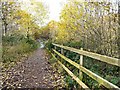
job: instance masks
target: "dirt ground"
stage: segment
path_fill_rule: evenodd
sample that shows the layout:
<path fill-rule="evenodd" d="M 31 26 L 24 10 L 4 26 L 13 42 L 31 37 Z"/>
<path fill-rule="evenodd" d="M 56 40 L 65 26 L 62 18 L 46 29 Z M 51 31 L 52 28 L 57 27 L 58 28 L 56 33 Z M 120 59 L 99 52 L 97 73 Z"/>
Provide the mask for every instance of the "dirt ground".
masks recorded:
<path fill-rule="evenodd" d="M 63 86 L 64 81 L 63 80 L 63 76 L 62 76 L 54 70 L 53 69 L 53 68 L 48 61 L 49 60 L 48 55 L 46 52 L 46 50 L 42 49 L 39 48 L 39 49 L 34 52 L 31 56 L 29 56 L 27 60 L 25 60 L 18 64 L 14 67 L 7 71 L 6 72 L 7 76 L 5 78 L 4 76 L 3 85 L 4 88 L 2 89 L 6 90 L 8 88 L 41 88 L 45 89 L 50 88 L 50 89 L 55 88 L 62 88 Z"/>

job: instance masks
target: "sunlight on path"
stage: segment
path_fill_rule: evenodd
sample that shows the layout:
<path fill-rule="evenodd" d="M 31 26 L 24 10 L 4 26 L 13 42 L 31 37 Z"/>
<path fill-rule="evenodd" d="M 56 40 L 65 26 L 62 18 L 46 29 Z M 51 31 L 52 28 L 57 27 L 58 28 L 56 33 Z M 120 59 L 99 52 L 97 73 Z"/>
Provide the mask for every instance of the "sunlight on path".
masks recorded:
<path fill-rule="evenodd" d="M 42 42 L 39 38 L 38 42 L 40 43 L 40 47 L 38 48 L 44 48 L 45 44 L 44 46 L 43 40 Z"/>

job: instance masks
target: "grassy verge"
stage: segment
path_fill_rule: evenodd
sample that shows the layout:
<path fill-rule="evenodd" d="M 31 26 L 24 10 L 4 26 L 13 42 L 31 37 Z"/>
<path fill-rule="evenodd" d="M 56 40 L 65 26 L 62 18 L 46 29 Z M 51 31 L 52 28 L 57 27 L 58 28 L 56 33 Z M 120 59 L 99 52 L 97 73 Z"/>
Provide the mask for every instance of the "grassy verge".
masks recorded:
<path fill-rule="evenodd" d="M 38 44 L 35 40 L 31 38 L 27 38 L 23 35 L 19 34 L 13 34 L 9 35 L 3 36 L 2 41 L 3 46 L 2 49 L 3 53 L 2 54 L 2 58 L 3 68 L 10 68 L 10 66 L 14 65 L 18 62 L 23 58 L 26 57 L 32 52 L 36 49 L 38 48 Z"/>

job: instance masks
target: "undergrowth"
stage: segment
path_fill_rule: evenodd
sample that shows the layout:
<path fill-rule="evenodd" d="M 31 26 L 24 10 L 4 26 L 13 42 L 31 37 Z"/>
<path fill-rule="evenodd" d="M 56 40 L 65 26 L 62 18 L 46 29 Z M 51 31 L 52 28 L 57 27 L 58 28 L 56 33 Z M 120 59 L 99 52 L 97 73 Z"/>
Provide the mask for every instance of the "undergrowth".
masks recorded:
<path fill-rule="evenodd" d="M 119 88 L 120 86 L 120 73 L 119 75 L 120 68 L 116 66 L 110 65 L 107 64 L 93 59 L 88 57 L 84 57 L 84 67 L 95 73 L 100 76 L 112 83 L 118 86 Z M 83 74 L 83 80 L 82 80 L 86 85 L 95 90 L 99 90 L 100 88 L 103 89 L 107 89 L 101 85 L 90 77 L 84 73 Z M 71 78 L 71 76 L 69 76 L 67 72 L 64 71 L 66 70 L 58 70 L 61 71 L 62 74 L 64 74 L 65 80 L 66 81 L 68 85 L 67 84 L 68 88 L 67 86 L 68 89 L 79 88 L 79 86 L 76 82 L 76 81 Z M 65 56 L 73 61 L 76 61 L 74 62 L 79 63 L 80 55 L 77 54 L 73 52 L 66 50 L 64 50 L 64 56 Z M 70 70 L 77 76 L 79 77 L 79 70 L 73 66 L 69 63 L 64 60 L 60 61 Z M 65 46 L 67 46 L 76 48 L 80 49 L 79 48 L 82 46 L 80 42 L 74 42 L 70 43 L 66 43 Z M 49 50 L 52 50 L 53 46 L 52 47 L 52 42 L 48 42 L 46 46 L 47 46 Z M 59 52 L 60 52 L 60 48 L 58 47 L 55 49 Z M 50 62 L 55 62 L 54 59 L 51 59 Z M 58 56 L 57 58 L 61 60 L 60 56 L 59 58 Z"/>
<path fill-rule="evenodd" d="M 38 48 L 38 43 L 32 38 L 28 38 L 23 35 L 14 33 L 13 34 L 4 36 L 2 38 L 2 45 L 3 43 L 2 51 L 3 49 L 2 56 L 2 60 L 3 64 L 6 68 L 10 66 L 7 66 L 12 63 L 16 63 L 17 62 L 23 57 L 27 56 L 30 52 L 32 52 L 36 49 Z"/>

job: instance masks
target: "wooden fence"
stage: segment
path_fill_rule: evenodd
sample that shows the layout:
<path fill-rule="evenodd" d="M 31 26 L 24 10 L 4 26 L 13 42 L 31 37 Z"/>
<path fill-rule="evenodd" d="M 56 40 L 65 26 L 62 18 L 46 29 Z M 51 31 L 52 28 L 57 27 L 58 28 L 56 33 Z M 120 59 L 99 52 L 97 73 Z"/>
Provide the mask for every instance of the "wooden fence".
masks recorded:
<path fill-rule="evenodd" d="M 80 49 L 77 49 L 70 47 L 65 46 L 56 44 L 53 43 L 53 45 L 55 48 L 54 48 L 51 50 L 55 53 L 53 54 L 52 52 L 52 55 L 64 69 L 80 86 L 85 89 L 89 90 L 90 88 L 82 82 L 82 74 L 83 72 L 96 81 L 101 85 L 102 85 L 109 89 L 113 89 L 120 90 L 120 88 L 117 86 L 106 80 L 98 75 L 87 69 L 83 66 L 83 56 L 87 56 L 92 58 L 96 60 L 97 60 L 113 65 L 120 67 L 120 59 L 110 57 L 103 55 L 98 54 L 86 51 L 85 51 L 82 49 L 78 50 Z M 55 54 L 56 54 L 63 59 L 68 62 L 72 65 L 79 69 L 80 77 L 80 78 L 76 76 L 63 64 L 58 59 Z M 80 62 L 79 64 L 64 56 L 63 49 L 68 50 L 74 52 L 78 54 L 80 54 Z M 61 49 L 61 53 L 60 53 L 56 50 L 56 47 L 62 48 Z"/>

